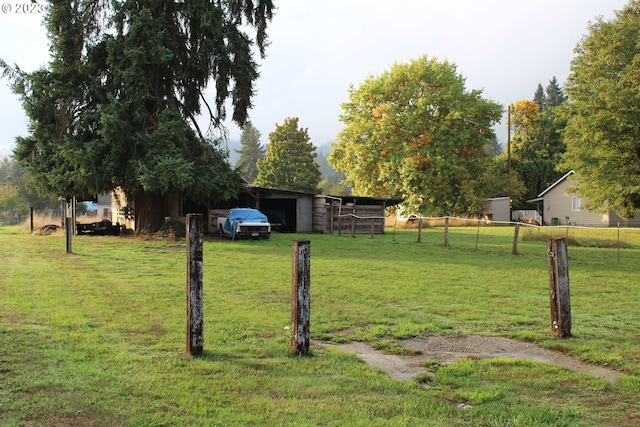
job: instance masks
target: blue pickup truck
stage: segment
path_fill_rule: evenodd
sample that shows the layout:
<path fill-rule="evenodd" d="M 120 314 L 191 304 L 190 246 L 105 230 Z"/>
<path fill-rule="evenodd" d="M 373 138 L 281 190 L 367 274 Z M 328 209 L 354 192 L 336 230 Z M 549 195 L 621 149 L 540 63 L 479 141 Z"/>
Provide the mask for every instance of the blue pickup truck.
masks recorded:
<path fill-rule="evenodd" d="M 269 239 L 271 232 L 271 227 L 269 222 L 267 216 L 258 210 L 249 208 L 235 208 L 230 210 L 227 217 L 218 218 L 218 228 L 221 236 L 229 237 L 233 240 L 244 239 Z"/>

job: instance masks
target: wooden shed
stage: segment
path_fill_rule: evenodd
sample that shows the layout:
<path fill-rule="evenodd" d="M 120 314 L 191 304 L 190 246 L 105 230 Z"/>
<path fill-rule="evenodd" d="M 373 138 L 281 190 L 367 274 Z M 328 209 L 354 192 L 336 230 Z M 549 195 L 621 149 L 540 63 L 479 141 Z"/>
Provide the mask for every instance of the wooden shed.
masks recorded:
<path fill-rule="evenodd" d="M 313 217 L 313 233 L 330 234 L 381 234 L 385 232 L 386 207 L 397 205 L 401 200 L 384 199 L 350 196 L 335 196 L 317 195 L 314 200 Z"/>

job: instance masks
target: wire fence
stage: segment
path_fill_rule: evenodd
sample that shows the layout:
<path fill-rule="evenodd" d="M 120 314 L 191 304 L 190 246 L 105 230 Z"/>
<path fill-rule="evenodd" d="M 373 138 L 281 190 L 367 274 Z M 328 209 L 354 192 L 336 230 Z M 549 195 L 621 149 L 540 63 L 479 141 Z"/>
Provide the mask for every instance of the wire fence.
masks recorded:
<path fill-rule="evenodd" d="M 517 246 L 519 242 L 529 242 L 534 241 L 545 242 L 550 239 L 565 238 L 569 246 L 620 249 L 632 248 L 640 249 L 640 228 L 634 227 L 595 227 L 570 225 L 542 226 L 520 222 L 453 217 L 418 217 L 412 218 L 387 217 L 385 224 L 387 234 L 394 233 L 399 230 L 415 230 L 415 241 L 436 239 L 440 243 L 456 245 L 456 243 L 481 249 L 483 245 L 492 244 L 498 244 L 505 247 L 513 245 L 513 253 L 517 252 Z"/>

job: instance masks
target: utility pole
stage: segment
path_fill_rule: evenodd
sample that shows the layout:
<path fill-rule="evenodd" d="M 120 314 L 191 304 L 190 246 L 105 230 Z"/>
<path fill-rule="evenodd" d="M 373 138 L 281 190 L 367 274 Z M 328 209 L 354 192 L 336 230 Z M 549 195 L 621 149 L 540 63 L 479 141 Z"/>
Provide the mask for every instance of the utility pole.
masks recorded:
<path fill-rule="evenodd" d="M 507 129 L 508 133 L 507 150 L 507 175 L 508 179 L 510 177 L 511 169 L 511 107 L 509 104 L 508 108 Z"/>

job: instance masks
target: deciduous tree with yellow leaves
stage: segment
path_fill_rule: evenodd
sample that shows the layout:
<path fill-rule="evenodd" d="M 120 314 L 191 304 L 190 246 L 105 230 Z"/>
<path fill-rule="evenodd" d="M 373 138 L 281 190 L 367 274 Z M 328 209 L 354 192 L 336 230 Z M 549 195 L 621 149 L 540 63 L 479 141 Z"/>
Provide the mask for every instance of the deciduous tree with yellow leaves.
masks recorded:
<path fill-rule="evenodd" d="M 495 137 L 492 126 L 500 119 L 503 109 L 501 105 L 483 98 L 481 90 L 467 90 L 464 77 L 458 72 L 455 64 L 424 56 L 404 64 L 396 64 L 381 75 L 368 78 L 357 88 L 352 86 L 349 91 L 349 101 L 343 104 L 341 120 L 345 125 L 333 146 L 329 161 L 337 169 L 345 172 L 347 185 L 352 186 L 354 194 L 368 196 L 402 198 L 406 209 L 412 212 L 433 215 L 472 213 L 483 205 L 486 195 L 479 181 L 489 157 L 485 150 L 486 144 Z"/>

